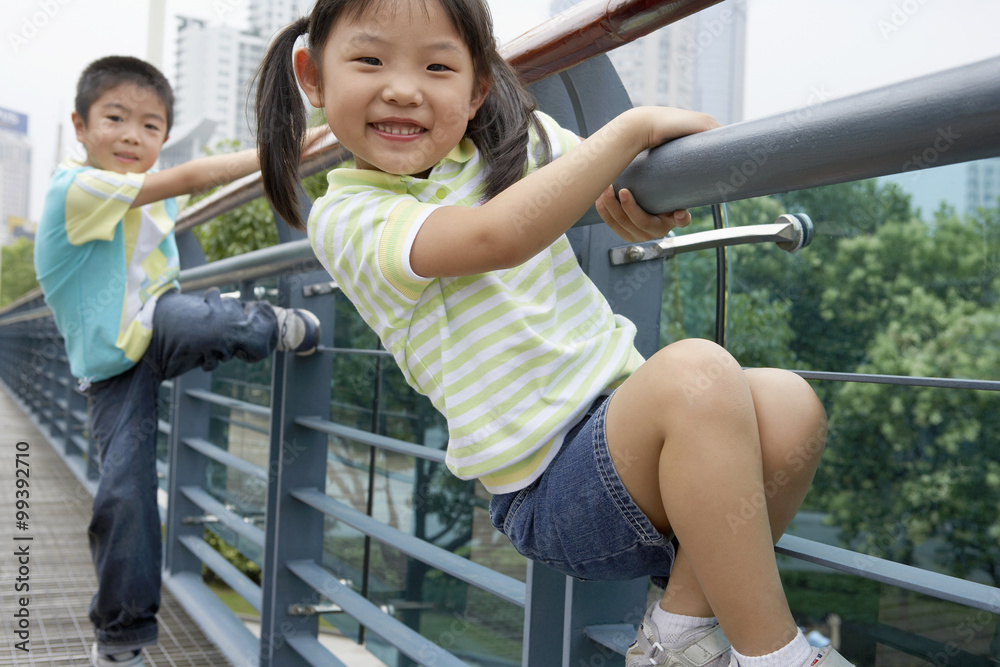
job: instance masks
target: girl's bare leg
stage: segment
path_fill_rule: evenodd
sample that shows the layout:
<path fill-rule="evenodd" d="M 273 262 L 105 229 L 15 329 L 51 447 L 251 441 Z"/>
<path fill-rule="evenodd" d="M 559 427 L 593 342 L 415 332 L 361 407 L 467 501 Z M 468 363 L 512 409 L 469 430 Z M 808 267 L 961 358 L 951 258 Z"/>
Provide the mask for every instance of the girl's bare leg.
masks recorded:
<path fill-rule="evenodd" d="M 661 606 L 668 611 L 691 616 L 716 616 L 733 645 L 744 655 L 765 655 L 789 643 L 797 632 L 778 575 L 773 545 L 797 511 L 812 480 L 825 438 L 825 417 L 822 406 L 804 380 L 778 369 L 743 371 L 727 352 L 706 340 L 687 340 L 670 345 L 652 357 L 616 393 L 609 408 L 607 427 L 609 447 L 622 480 L 637 504 L 662 532 L 674 531 L 681 545 Z"/>

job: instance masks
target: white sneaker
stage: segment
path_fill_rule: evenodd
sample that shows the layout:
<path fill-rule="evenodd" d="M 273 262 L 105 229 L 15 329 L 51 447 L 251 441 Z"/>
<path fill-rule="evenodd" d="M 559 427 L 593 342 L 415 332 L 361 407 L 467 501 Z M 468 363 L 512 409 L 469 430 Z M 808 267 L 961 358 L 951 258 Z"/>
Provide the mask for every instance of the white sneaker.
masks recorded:
<path fill-rule="evenodd" d="M 825 647 L 814 651 L 812 657 L 801 667 L 853 667 L 852 663 L 848 661 L 832 647 Z"/>
<path fill-rule="evenodd" d="M 277 318 L 278 330 L 279 334 L 276 350 L 291 352 L 301 356 L 309 355 L 315 352 L 318 346 L 320 337 L 320 322 L 317 316 L 309 311 L 301 309 L 288 309 L 272 306 Z"/>
<path fill-rule="evenodd" d="M 801 667 L 855 667 L 834 649 L 830 646 L 814 650 L 809 659 Z M 738 667 L 736 657 L 732 656 L 729 667 Z"/>
<path fill-rule="evenodd" d="M 660 644 L 659 629 L 651 619 L 652 610 L 658 601 L 650 605 L 639 627 L 635 641 L 626 651 L 626 667 L 725 667 L 730 664 L 730 644 L 720 626 L 716 624 L 693 636 L 685 646 L 677 648 L 665 648 Z"/>
<path fill-rule="evenodd" d="M 96 641 L 92 646 L 91 655 L 92 664 L 96 667 L 144 667 L 144 663 L 141 650 L 112 655 L 99 653 Z"/>

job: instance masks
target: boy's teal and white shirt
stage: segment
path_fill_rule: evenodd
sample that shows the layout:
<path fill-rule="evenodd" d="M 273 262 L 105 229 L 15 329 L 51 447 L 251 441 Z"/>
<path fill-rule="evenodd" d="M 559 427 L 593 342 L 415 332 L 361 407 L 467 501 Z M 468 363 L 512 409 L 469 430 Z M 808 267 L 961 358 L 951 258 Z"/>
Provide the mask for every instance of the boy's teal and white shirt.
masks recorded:
<path fill-rule="evenodd" d="M 158 295 L 178 287 L 179 263 L 174 228 L 179 203 L 173 198 L 134 208 L 130 206 L 142 188 L 146 174 L 120 173 L 98 169 L 70 160 L 63 161 L 52 177 L 36 235 L 34 254 L 36 275 L 64 340 L 71 370 L 84 386 L 125 372 L 142 357 L 152 337 L 152 317 Z"/>
<path fill-rule="evenodd" d="M 643 362 L 634 345 L 635 327 L 629 320 L 613 314 L 605 298 L 581 270 L 566 235 L 526 263 L 513 269 L 457 278 L 429 279 L 415 274 L 409 264 L 410 248 L 421 225 L 438 205 L 478 206 L 481 198 L 485 163 L 475 145 L 466 138 L 423 179 L 341 167 L 330 172 L 328 193 L 315 202 L 309 220 L 309 235 L 317 256 L 393 356 L 410 385 L 426 396 L 447 419 L 449 434 L 446 464 L 463 479 L 479 478 L 491 493 L 511 492 L 527 486 L 540 475 L 559 450 L 566 434 L 598 395 L 610 393 Z M 538 113 L 555 159 L 571 150 L 581 140 L 544 114 Z M 532 133 L 529 149 L 529 171 L 539 168 L 543 153 L 539 137 Z"/>

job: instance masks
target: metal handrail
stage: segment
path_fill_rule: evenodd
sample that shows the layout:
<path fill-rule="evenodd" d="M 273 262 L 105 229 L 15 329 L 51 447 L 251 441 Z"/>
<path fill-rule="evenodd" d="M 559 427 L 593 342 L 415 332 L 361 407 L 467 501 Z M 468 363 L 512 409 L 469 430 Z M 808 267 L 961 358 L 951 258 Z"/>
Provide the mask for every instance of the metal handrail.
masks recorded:
<path fill-rule="evenodd" d="M 612 50 L 717 3 L 722 0 L 683 0 L 665 3 L 660 0 L 611 0 L 607 2 L 590 2 L 578 5 L 550 19 L 508 43 L 501 51 L 526 82 L 533 82 L 571 67 L 595 56 Z M 263 195 L 260 173 L 256 172 L 229 185 L 191 206 L 177 217 L 176 232 L 181 233 Z M 347 156 L 347 152 L 331 135 L 318 140 L 308 151 L 299 169 L 300 178 L 304 178 L 334 166 Z"/>
<path fill-rule="evenodd" d="M 628 188 L 646 211 L 659 213 L 993 157 L 1000 154 L 1000 76 L 1000 56 L 979 62 L 799 109 L 679 138 L 640 154 L 615 182 L 616 189 Z"/>

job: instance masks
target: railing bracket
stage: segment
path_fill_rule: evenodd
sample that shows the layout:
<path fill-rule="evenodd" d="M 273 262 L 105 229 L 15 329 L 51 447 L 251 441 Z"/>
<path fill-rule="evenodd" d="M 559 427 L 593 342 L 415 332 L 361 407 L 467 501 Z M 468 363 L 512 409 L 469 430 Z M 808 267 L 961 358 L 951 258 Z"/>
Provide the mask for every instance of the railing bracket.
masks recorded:
<path fill-rule="evenodd" d="M 330 281 L 304 286 L 302 292 L 304 297 L 310 297 L 328 294 L 338 290 L 337 282 Z"/>
<path fill-rule="evenodd" d="M 291 604 L 288 608 L 288 614 L 294 616 L 309 616 L 333 613 L 344 613 L 340 605 L 332 604 L 319 605 L 305 604 Z"/>
<path fill-rule="evenodd" d="M 678 237 L 672 233 L 661 239 L 638 244 L 617 247 L 609 250 L 611 265 L 616 266 L 657 259 L 670 259 L 676 254 L 718 247 L 756 243 L 774 242 L 785 251 L 794 252 L 811 243 L 814 230 L 813 222 L 805 213 L 782 214 L 774 224 L 740 226 L 686 234 Z"/>
<path fill-rule="evenodd" d="M 219 518 L 215 515 L 207 514 L 208 515 L 194 516 L 190 516 L 182 518 L 182 523 L 185 525 L 199 525 L 216 524 L 221 522 Z"/>

